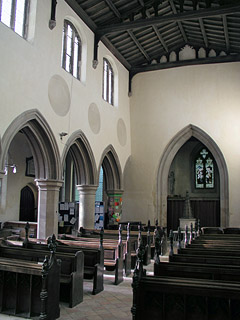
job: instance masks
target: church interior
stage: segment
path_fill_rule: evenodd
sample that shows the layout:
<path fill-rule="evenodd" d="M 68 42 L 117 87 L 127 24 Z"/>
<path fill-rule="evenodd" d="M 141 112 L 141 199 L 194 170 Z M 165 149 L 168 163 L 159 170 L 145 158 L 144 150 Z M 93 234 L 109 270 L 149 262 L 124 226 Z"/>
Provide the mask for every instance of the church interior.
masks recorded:
<path fill-rule="evenodd" d="M 144 274 L 142 267 L 154 266 L 153 277 L 161 275 L 155 264 L 161 264 L 167 254 L 169 263 L 176 252 L 181 255 L 188 246 L 202 246 L 207 250 L 215 250 L 227 256 L 226 251 L 232 251 L 235 263 L 226 260 L 226 265 L 236 265 L 231 272 L 238 278 L 237 254 L 240 229 L 240 198 L 238 192 L 238 178 L 240 174 L 239 149 L 240 125 L 240 0 L 0 0 L 0 66 L 1 118 L 0 135 L 0 278 L 7 277 L 6 272 L 14 267 L 17 287 L 24 281 L 22 267 L 29 271 L 32 286 L 34 276 L 45 275 L 45 279 L 50 279 L 50 266 L 57 271 L 61 284 L 54 275 L 52 281 L 56 281 L 55 292 L 45 280 L 41 280 L 41 290 L 49 290 L 48 296 L 55 296 L 60 289 L 71 286 L 69 308 L 78 307 L 80 312 L 84 293 L 73 290 L 74 285 L 69 275 L 62 276 L 64 255 L 76 255 L 76 240 L 83 253 L 86 265 L 91 252 L 97 250 L 98 259 L 104 260 L 102 267 L 93 271 L 81 266 L 83 275 L 93 276 L 96 297 L 103 292 L 103 271 L 115 271 L 115 286 L 124 281 L 121 275 L 117 274 L 116 258 L 109 258 L 110 254 L 123 255 L 119 270 L 133 277 L 130 314 L 115 319 L 174 319 L 178 313 L 178 319 L 196 319 L 236 320 L 240 314 L 240 287 L 219 275 L 212 279 L 225 282 L 212 284 L 219 300 L 211 293 L 206 308 L 205 277 L 201 296 L 194 299 L 186 295 L 183 301 L 166 290 L 161 299 L 161 318 L 157 318 L 153 295 L 158 290 Z M 48 300 L 41 291 L 41 309 L 39 299 L 34 306 L 38 311 L 23 311 L 24 307 L 16 307 L 9 288 L 6 299 L 2 297 L 6 287 L 0 283 L 0 320 L 2 311 L 11 309 L 10 315 L 31 318 L 40 311 L 40 319 L 56 319 L 60 309 L 48 308 Z M 46 274 L 37 267 L 10 261 L 18 256 L 17 248 L 20 244 L 28 251 L 20 253 L 47 267 Z M 16 294 L 16 301 L 34 300 L 40 287 L 34 291 L 31 286 L 30 295 L 36 291 L 31 299 L 26 295 Z M 188 305 L 198 305 L 199 318 L 191 318 Z M 138 277 L 144 291 L 135 295 L 134 276 Z M 46 245 L 51 250 L 51 264 L 37 251 L 46 252 Z M 190 292 L 194 296 L 199 284 L 194 277 Z M 58 252 L 60 246 L 74 246 L 69 252 Z M 68 265 L 84 264 L 80 255 Z M 71 319 L 91 319 L 74 312 Z M 184 290 L 185 282 L 178 282 L 178 290 Z M 223 288 L 225 288 L 229 309 L 224 301 Z M 134 247 L 128 257 L 128 245 Z M 140 306 L 153 305 L 144 311 Z M 221 248 L 223 237 L 225 242 L 225 251 Z M 218 263 L 224 265 L 225 261 L 219 258 Z M 166 278 L 159 286 L 165 287 Z M 99 242 L 105 252 L 99 251 Z M 103 319 L 99 314 L 93 319 Z M 205 262 L 199 260 L 202 269 Z"/>

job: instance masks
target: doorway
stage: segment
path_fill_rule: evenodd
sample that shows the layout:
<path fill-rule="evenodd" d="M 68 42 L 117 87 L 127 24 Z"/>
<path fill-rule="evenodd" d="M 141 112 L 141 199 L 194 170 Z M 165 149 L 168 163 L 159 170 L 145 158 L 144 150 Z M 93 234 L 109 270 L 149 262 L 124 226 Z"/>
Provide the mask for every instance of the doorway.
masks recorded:
<path fill-rule="evenodd" d="M 35 203 L 34 194 L 30 187 L 29 186 L 25 186 L 21 191 L 20 200 L 20 211 L 19 220 L 22 221 L 37 222 L 37 218 L 35 212 Z"/>

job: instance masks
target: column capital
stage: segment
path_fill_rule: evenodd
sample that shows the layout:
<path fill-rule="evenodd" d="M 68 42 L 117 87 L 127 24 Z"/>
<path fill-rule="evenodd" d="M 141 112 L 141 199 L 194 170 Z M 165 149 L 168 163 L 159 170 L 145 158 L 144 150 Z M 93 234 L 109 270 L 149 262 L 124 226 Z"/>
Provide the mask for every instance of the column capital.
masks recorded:
<path fill-rule="evenodd" d="M 93 194 L 93 193 L 95 194 L 98 187 L 98 185 L 76 185 L 78 191 L 82 193 L 89 194 Z"/>
<path fill-rule="evenodd" d="M 53 191 L 58 191 L 63 184 L 63 180 L 45 179 L 35 179 L 36 185 L 37 185 L 39 189 L 48 191 L 52 190 Z"/>

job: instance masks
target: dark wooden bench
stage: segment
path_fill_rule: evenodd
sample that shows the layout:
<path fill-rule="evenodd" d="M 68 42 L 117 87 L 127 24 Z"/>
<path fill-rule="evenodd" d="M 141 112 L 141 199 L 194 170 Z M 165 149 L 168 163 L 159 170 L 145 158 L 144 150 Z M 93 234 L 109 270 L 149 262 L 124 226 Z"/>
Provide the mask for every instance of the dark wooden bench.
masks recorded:
<path fill-rule="evenodd" d="M 199 263 L 223 265 L 240 265 L 240 257 L 236 256 L 226 256 L 202 255 L 194 254 L 196 255 L 190 254 L 174 254 L 170 256 L 169 257 L 169 262 L 188 262 L 195 263 L 199 264 Z"/>
<path fill-rule="evenodd" d="M 25 231 L 26 223 L 28 223 L 28 231 L 29 237 L 36 237 L 37 235 L 37 222 L 16 221 L 15 221 L 7 221 L 3 223 L 2 228 L 2 229 L 6 231 L 7 230 L 16 235 L 23 236 L 25 235 Z"/>
<path fill-rule="evenodd" d="M 240 282 L 240 266 L 227 265 L 205 264 L 196 264 L 189 262 L 173 262 L 165 263 L 167 262 L 154 263 L 154 276 L 160 276 L 190 278 L 200 279 L 219 280 L 227 281 Z"/>
<path fill-rule="evenodd" d="M 240 247 L 236 248 L 237 249 L 222 247 L 217 247 L 219 248 L 213 247 L 209 248 L 195 247 L 191 247 L 190 245 L 190 247 L 178 249 L 178 253 L 184 255 L 201 255 L 222 256 L 226 256 L 226 257 L 230 256 L 235 257 L 233 256 L 240 257 Z"/>
<path fill-rule="evenodd" d="M 127 231 L 121 229 L 121 225 L 119 225 L 119 229 L 117 230 L 104 230 L 103 237 L 104 237 L 104 241 L 108 240 L 119 241 L 120 234 L 121 232 L 121 237 L 123 245 L 123 256 L 125 275 L 128 276 L 131 272 L 131 268 L 134 268 L 135 263 L 136 259 L 137 239 L 137 238 L 130 233 L 130 230 L 129 225 Z M 100 230 L 91 229 L 87 229 L 81 228 L 81 232 L 80 232 L 78 237 L 76 238 L 86 239 L 90 239 L 99 238 L 102 231 Z"/>
<path fill-rule="evenodd" d="M 73 307 L 83 301 L 83 283 L 84 261 L 84 256 L 82 251 L 79 250 L 73 253 L 60 252 L 56 253 L 56 257 L 62 261 L 61 265 L 60 278 L 60 299 L 64 301 L 68 301 L 69 307 Z M 43 262 L 44 258 L 48 253 L 47 246 L 44 250 L 24 248 L 19 246 L 9 246 L 7 242 L 2 241 L 0 248 L 0 257 L 24 260 L 38 262 Z"/>
<path fill-rule="evenodd" d="M 99 248 L 81 248 L 84 255 L 84 277 L 88 279 L 93 279 L 93 287 L 92 294 L 96 294 L 104 290 L 103 282 L 104 262 L 104 251 L 101 238 L 100 240 Z M 25 238 L 17 236 L 13 236 L 7 237 L 8 245 L 21 246 L 27 248 L 41 250 L 45 250 L 47 245 L 47 241 L 34 238 L 29 239 L 28 235 L 30 226 L 28 221 L 25 226 Z M 58 241 L 59 246 L 58 247 L 58 252 L 65 252 L 77 254 L 75 253 L 80 250 L 80 247 L 71 247 L 67 245 L 60 241 Z"/>
<path fill-rule="evenodd" d="M 58 245 L 56 249 L 58 253 L 70 253 L 74 254 L 80 250 L 84 253 L 84 279 L 93 279 L 93 287 L 92 294 L 96 294 L 104 290 L 103 280 L 104 266 L 104 249 L 100 244 L 99 248 L 90 248 L 71 246 L 67 243 L 67 244 L 60 240 L 56 240 Z M 41 250 L 46 250 L 46 245 L 47 247 L 46 241 L 42 240 L 41 241 L 36 239 L 29 239 L 26 245 L 27 248 Z"/>
<path fill-rule="evenodd" d="M 18 259 L 12 259 L 0 257 L 0 313 L 34 319 L 39 319 L 54 320 L 60 317 L 59 298 L 60 272 L 61 265 L 61 261 L 57 260 L 53 254 L 50 258 L 51 259 L 45 258 L 42 265 L 35 262 L 25 261 Z"/>
<path fill-rule="evenodd" d="M 134 271 L 132 287 L 133 287 L 133 305 L 131 310 L 133 315 L 133 320 L 146 320 L 144 319 L 161 320 L 177 319 L 184 320 L 235 320 L 239 319 L 240 311 L 240 285 L 231 280 L 212 280 L 213 275 L 224 277 L 224 266 L 221 272 L 217 270 L 220 265 L 205 265 L 205 261 L 201 261 L 201 268 L 198 260 L 195 265 L 192 265 L 192 255 L 171 254 L 168 259 L 177 258 L 180 256 L 185 258 L 185 267 L 183 262 L 178 264 L 180 267 L 179 271 L 176 263 L 161 263 L 155 268 L 155 272 L 161 274 L 165 268 L 166 274 L 163 276 L 147 276 L 142 264 L 143 256 L 140 242 L 136 267 Z M 230 277 L 239 276 L 239 271 L 240 267 L 232 267 L 233 272 L 227 271 L 225 274 Z M 198 278 L 194 278 L 194 271 L 197 271 Z M 209 256 L 207 258 L 217 258 Z M 227 265 L 225 270 L 229 270 Z"/>
<path fill-rule="evenodd" d="M 123 252 L 123 258 L 125 274 L 127 276 L 131 274 L 131 255 L 129 242 L 126 240 L 122 240 Z M 99 238 L 93 237 L 93 238 L 89 236 L 87 237 L 77 237 L 70 235 L 65 235 L 60 238 L 63 239 L 73 241 L 79 241 L 84 243 L 88 243 L 97 244 L 99 240 L 97 239 Z M 104 249 L 108 250 L 109 245 L 111 248 L 114 244 L 114 246 L 118 246 L 119 242 L 119 239 L 108 238 L 104 238 L 102 243 Z M 107 251 L 104 256 L 106 260 L 108 257 Z M 104 236 L 103 234 L 102 237 Z"/>
<path fill-rule="evenodd" d="M 123 246 L 121 242 L 119 243 L 112 243 L 104 244 L 103 249 L 104 247 L 104 265 L 108 270 L 115 271 L 115 277 L 114 284 L 117 285 L 123 281 Z M 76 240 L 65 240 L 59 239 L 59 241 L 63 244 L 81 249 L 82 248 L 96 248 L 100 245 L 98 241 L 92 242 Z"/>
<path fill-rule="evenodd" d="M 167 320 L 171 319 L 188 320 L 235 320 L 239 319 L 240 303 L 240 288 L 239 284 L 214 280 L 192 279 L 188 279 L 172 277 L 141 276 L 137 278 L 133 284 L 134 288 L 133 293 L 133 304 L 132 311 L 134 320 L 143 320 L 147 319 L 158 320 Z"/>

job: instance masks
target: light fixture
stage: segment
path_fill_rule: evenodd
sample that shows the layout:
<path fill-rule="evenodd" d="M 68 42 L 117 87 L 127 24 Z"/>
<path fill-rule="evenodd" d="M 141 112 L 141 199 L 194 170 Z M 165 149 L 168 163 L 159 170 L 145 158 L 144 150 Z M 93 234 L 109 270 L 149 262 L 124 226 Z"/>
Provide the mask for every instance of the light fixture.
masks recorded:
<path fill-rule="evenodd" d="M 16 165 L 14 164 L 5 164 L 5 170 L 4 168 L 5 174 L 6 176 L 8 173 L 8 168 L 12 168 L 12 172 L 15 174 L 17 171 Z"/>
<path fill-rule="evenodd" d="M 69 134 L 65 132 L 60 132 L 62 133 L 59 133 L 61 141 L 63 137 Z"/>

